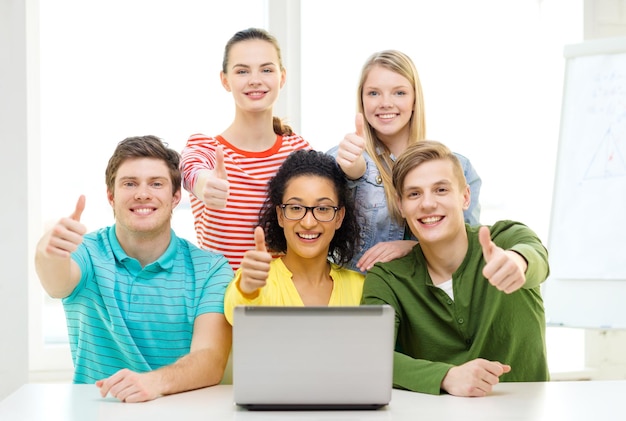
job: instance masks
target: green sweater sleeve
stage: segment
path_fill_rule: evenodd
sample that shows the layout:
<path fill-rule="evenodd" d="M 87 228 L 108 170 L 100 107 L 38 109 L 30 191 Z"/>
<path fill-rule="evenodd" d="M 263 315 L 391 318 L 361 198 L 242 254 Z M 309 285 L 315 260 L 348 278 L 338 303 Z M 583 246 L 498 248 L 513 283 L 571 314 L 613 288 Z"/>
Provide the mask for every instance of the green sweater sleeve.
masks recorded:
<path fill-rule="evenodd" d="M 441 384 L 448 371 L 455 366 L 441 362 L 436 362 L 412 358 L 396 350 L 394 354 L 393 383 L 394 387 L 423 393 L 434 394 L 441 394 Z"/>
<path fill-rule="evenodd" d="M 526 281 L 523 288 L 530 289 L 535 288 L 545 281 L 549 274 L 548 251 L 534 232 L 524 224 L 512 221 L 502 221 L 493 225 L 491 233 L 492 239 L 496 244 L 505 249 L 515 251 L 524 257 L 528 264 L 526 272 Z"/>

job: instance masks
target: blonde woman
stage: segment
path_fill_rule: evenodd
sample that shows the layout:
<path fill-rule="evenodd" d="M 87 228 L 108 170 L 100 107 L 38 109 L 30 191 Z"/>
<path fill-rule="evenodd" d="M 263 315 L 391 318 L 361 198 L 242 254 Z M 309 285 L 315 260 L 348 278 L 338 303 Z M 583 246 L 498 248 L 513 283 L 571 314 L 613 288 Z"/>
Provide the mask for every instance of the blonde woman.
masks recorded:
<path fill-rule="evenodd" d="M 425 140 L 426 136 L 423 94 L 418 74 L 413 62 L 406 54 L 395 50 L 386 50 L 375 53 L 367 60 L 362 69 L 357 98 L 356 132 L 346 135 L 339 145 L 329 151 L 350 180 L 356 203 L 361 215 L 360 225 L 362 241 L 349 267 L 365 272 L 377 262 L 386 262 L 405 255 L 412 249 L 416 242 L 400 216 L 391 179 L 392 166 L 395 160 L 409 145 Z M 471 201 L 464 213 L 465 222 L 474 225 L 479 224 L 480 207 L 478 198 L 482 181 L 468 159 L 460 154 L 454 154 L 459 158 L 471 191 Z"/>

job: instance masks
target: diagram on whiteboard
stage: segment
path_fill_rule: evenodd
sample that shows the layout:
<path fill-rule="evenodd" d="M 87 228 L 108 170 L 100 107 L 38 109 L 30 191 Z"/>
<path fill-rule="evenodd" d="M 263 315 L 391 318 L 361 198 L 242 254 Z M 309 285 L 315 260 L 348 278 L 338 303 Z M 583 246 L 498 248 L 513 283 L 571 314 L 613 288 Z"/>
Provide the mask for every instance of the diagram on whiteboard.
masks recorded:
<path fill-rule="evenodd" d="M 550 277 L 543 287 L 548 322 L 559 326 L 626 329 L 626 52 L 626 37 L 617 39 L 595 40 L 565 47 L 566 64 L 557 164 L 556 168 L 548 246 L 550 263 Z"/>
<path fill-rule="evenodd" d="M 605 127 L 599 140 L 597 149 L 592 156 L 590 163 L 584 175 L 582 180 L 601 179 L 609 177 L 621 177 L 626 176 L 626 74 L 614 70 L 601 72 L 594 77 L 594 83 L 588 110 L 589 117 L 604 121 L 601 127 Z"/>
<path fill-rule="evenodd" d="M 587 280 L 626 280 L 626 266 L 623 262 L 626 255 L 626 53 L 577 57 L 569 61 L 563 103 L 561 132 L 550 232 L 551 273 L 555 278 Z"/>
<path fill-rule="evenodd" d="M 611 177 L 626 177 L 626 172 L 625 145 L 626 131 L 617 131 L 610 127 L 601 139 L 598 148 L 592 157 L 592 159 L 583 177 L 583 180 L 599 179 L 603 179 Z"/>

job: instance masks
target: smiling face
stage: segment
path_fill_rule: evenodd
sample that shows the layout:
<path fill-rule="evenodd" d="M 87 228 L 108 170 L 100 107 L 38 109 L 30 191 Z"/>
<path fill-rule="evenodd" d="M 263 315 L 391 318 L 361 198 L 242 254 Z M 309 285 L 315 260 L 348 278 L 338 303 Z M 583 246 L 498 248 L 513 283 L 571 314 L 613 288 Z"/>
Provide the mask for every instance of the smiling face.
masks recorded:
<path fill-rule="evenodd" d="M 276 49 L 273 44 L 267 41 L 255 39 L 238 42 L 232 46 L 228 55 L 227 72 L 221 72 L 222 83 L 226 90 L 232 93 L 236 104 L 239 109 L 250 111 L 263 111 L 271 108 L 278 98 L 279 93 L 285 81 L 285 71 L 281 69 L 280 60 Z"/>
<path fill-rule="evenodd" d="M 402 190 L 399 195 L 398 204 L 402 214 L 413 233 L 422 244 L 429 245 L 442 242 L 446 243 L 456 238 L 459 232 L 465 231 L 463 212 L 470 204 L 470 194 L 469 187 L 455 175 L 454 167 L 451 161 L 447 159 L 437 159 L 422 163 L 408 172 L 403 183 Z"/>
<path fill-rule="evenodd" d="M 415 90 L 408 79 L 398 73 L 376 64 L 370 70 L 363 84 L 362 97 L 364 116 L 376 133 L 379 139 L 389 147 L 391 143 L 400 142 L 408 143 L 410 128 L 409 124 L 413 113 L 415 98 Z"/>
<path fill-rule="evenodd" d="M 115 214 L 118 235 L 124 236 L 128 235 L 155 236 L 163 234 L 169 235 L 171 216 L 173 210 L 179 202 L 181 197 L 180 189 L 174 194 L 169 169 L 163 160 L 151 158 L 132 158 L 125 161 L 119 166 L 115 178 L 114 191 L 107 191 L 108 198 Z"/>
<path fill-rule="evenodd" d="M 310 259 L 317 258 L 327 260 L 329 245 L 335 234 L 335 231 L 341 227 L 345 211 L 343 207 L 338 210 L 334 219 L 327 222 L 321 222 L 316 220 L 309 210 L 302 219 L 297 221 L 286 219 L 281 208 L 276 208 L 279 225 L 283 228 L 287 246 L 285 259 L 301 258 Z M 283 196 L 283 203 L 313 207 L 318 206 L 339 206 L 339 203 L 336 190 L 332 181 L 323 177 L 311 175 L 301 175 L 288 180 Z"/>

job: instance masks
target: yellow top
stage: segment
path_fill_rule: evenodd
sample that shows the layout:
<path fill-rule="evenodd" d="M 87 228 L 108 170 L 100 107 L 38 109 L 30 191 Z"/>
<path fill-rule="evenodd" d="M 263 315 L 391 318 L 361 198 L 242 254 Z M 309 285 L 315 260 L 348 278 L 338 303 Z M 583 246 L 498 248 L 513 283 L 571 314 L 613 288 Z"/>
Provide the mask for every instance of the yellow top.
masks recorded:
<path fill-rule="evenodd" d="M 283 263 L 282 259 L 276 258 L 270 264 L 270 269 L 266 285 L 260 289 L 258 295 L 251 299 L 244 296 L 238 287 L 241 276 L 241 269 L 238 269 L 226 290 L 224 301 L 224 313 L 231 326 L 233 322 L 233 308 L 239 305 L 266 306 L 305 306 L 292 280 L 292 274 Z M 364 280 L 364 275 L 355 271 L 350 270 L 331 263 L 330 277 L 333 281 L 333 287 L 328 306 L 341 306 L 360 305 Z"/>

